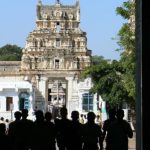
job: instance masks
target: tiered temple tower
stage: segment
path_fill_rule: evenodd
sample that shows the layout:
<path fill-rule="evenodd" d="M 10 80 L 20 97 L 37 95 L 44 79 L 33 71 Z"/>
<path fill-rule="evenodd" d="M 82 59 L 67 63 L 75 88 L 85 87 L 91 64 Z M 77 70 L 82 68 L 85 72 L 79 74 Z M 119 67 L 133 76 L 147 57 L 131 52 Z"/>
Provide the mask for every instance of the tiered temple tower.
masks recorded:
<path fill-rule="evenodd" d="M 56 114 L 58 108 L 64 105 L 68 108 L 70 113 L 73 109 L 79 109 L 80 101 L 79 87 L 81 82 L 80 77 L 81 72 L 83 71 L 85 67 L 90 66 L 91 62 L 91 50 L 87 50 L 87 41 L 86 32 L 83 32 L 80 28 L 80 8 L 79 1 L 76 2 L 75 5 L 63 5 L 57 0 L 54 5 L 43 5 L 41 1 L 38 2 L 36 12 L 37 10 L 36 28 L 34 31 L 30 32 L 27 38 L 25 47 L 23 50 L 21 65 L 21 71 L 24 76 L 24 80 L 31 82 L 34 88 L 34 98 L 33 105 L 39 109 L 46 110 L 56 111 Z M 91 87 L 90 83 L 92 82 L 87 80 L 86 90 Z"/>

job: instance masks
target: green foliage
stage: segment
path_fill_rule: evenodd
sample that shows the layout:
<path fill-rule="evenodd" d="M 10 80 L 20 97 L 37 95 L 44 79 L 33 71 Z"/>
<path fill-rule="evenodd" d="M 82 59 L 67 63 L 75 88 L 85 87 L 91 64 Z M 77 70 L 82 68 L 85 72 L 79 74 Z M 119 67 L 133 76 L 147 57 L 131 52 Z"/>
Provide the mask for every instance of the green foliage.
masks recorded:
<path fill-rule="evenodd" d="M 133 2 L 129 0 L 125 2 L 124 2 L 122 6 L 121 7 L 117 7 L 116 10 L 117 14 L 122 16 L 125 20 L 126 18 L 128 22 L 123 24 L 123 25 L 120 30 L 119 29 L 118 36 L 119 38 L 118 43 L 120 46 L 121 47 L 120 50 L 124 50 L 130 52 L 130 51 L 134 51 L 135 47 L 135 32 L 133 28 L 132 27 L 133 22 L 129 19 L 131 19 L 131 17 L 135 16 L 135 2 Z"/>
<path fill-rule="evenodd" d="M 104 61 L 106 61 L 104 57 L 102 56 L 95 55 L 93 56 L 92 57 L 92 64 L 95 65 L 96 65 Z M 108 61 L 110 61 L 109 59 Z"/>
<path fill-rule="evenodd" d="M 12 45 L 8 44 L 2 47 L 0 47 L 0 61 L 20 61 L 21 60 L 22 52 L 22 48 L 21 48 L 16 45 Z"/>
<path fill-rule="evenodd" d="M 125 2 L 122 3 L 124 4 L 120 7 L 117 7 L 116 9 L 116 13 L 120 15 L 125 19 L 130 19 L 131 15 L 134 15 L 135 11 L 134 13 L 135 9 L 135 3 L 134 3 L 129 0 Z"/>
<path fill-rule="evenodd" d="M 120 46 L 120 50 L 122 51 L 121 56 L 120 63 L 125 72 L 122 76 L 122 80 L 124 81 L 124 87 L 126 88 L 128 95 L 128 99 L 131 106 L 131 107 L 135 107 L 135 74 L 136 70 L 135 65 L 136 67 L 135 52 L 135 32 L 133 27 L 132 29 L 132 25 L 135 26 L 134 22 L 132 22 L 128 21 L 127 23 L 123 24 L 123 25 L 119 31 L 118 34 L 119 38 L 118 43 Z M 124 18 L 129 20 L 130 18 L 131 17 L 135 15 L 135 4 L 136 3 L 129 0 L 126 2 L 124 2 L 122 7 L 117 7 L 116 12 Z"/>
<path fill-rule="evenodd" d="M 135 33 L 130 29 L 130 25 L 127 23 L 125 23 L 121 28 L 118 33 L 119 39 L 119 41 L 117 43 L 120 45 L 121 49 L 119 50 L 126 50 L 124 51 L 129 52 L 134 51 L 135 47 L 135 40 L 134 36 L 135 38 Z"/>
<path fill-rule="evenodd" d="M 83 74 L 85 78 L 86 77 L 89 76 L 91 77 L 93 82 L 93 86 L 90 91 L 90 92 L 94 93 L 98 93 L 102 98 L 103 100 L 109 102 L 110 105 L 111 103 L 111 106 L 115 106 L 120 104 L 128 99 L 128 93 L 125 87 L 124 88 L 124 83 L 122 79 L 122 75 L 124 72 L 124 71 L 119 61 L 114 60 L 111 62 L 107 60 L 103 59 L 99 64 L 95 65 L 93 65 L 85 70 Z"/>
<path fill-rule="evenodd" d="M 130 55 L 126 56 L 127 55 L 123 56 L 122 57 L 120 61 L 122 65 L 123 69 L 124 67 L 125 73 L 123 75 L 123 79 L 125 83 L 124 84 L 124 85 L 126 88 L 130 97 L 132 97 L 134 100 L 135 102 L 135 78 L 136 66 L 135 68 L 136 63 L 134 62 L 136 62 L 135 57 L 135 53 L 132 52 Z"/>

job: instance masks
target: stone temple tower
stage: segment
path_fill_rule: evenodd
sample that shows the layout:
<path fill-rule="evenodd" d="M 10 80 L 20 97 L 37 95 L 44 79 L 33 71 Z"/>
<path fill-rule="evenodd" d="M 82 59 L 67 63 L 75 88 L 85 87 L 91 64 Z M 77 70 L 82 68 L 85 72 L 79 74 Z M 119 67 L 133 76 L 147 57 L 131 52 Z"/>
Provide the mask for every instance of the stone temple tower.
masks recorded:
<path fill-rule="evenodd" d="M 81 82 L 80 77 L 81 72 L 83 71 L 85 67 L 90 66 L 91 62 L 91 50 L 87 50 L 87 41 L 86 32 L 83 32 L 80 28 L 80 5 L 78 0 L 74 5 L 63 5 L 59 0 L 53 5 L 46 5 L 42 4 L 42 1 L 39 1 L 36 8 L 36 12 L 37 16 L 36 21 L 36 27 L 34 31 L 30 32 L 26 40 L 26 44 L 23 52 L 21 64 L 21 71 L 24 76 L 24 80 L 31 82 L 34 88 L 33 99 L 33 106 L 39 109 L 52 111 L 54 115 L 58 115 L 57 114 L 58 109 L 64 105 L 68 108 L 70 113 L 73 109 L 78 109 L 82 103 L 80 101 L 80 95 L 79 86 Z M 88 82 L 86 88 L 88 87 L 91 82 L 87 81 Z"/>

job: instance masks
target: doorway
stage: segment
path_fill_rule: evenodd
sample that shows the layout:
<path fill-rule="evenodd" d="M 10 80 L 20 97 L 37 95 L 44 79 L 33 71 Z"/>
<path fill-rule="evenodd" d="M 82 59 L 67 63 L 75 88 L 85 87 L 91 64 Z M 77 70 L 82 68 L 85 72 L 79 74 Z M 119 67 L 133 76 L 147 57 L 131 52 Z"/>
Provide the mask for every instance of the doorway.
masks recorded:
<path fill-rule="evenodd" d="M 13 103 L 13 97 L 6 97 L 6 111 L 10 111 L 11 110 L 11 106 Z"/>
<path fill-rule="evenodd" d="M 27 109 L 28 111 L 29 107 L 29 93 L 25 92 L 21 92 L 19 96 L 19 110 Z"/>

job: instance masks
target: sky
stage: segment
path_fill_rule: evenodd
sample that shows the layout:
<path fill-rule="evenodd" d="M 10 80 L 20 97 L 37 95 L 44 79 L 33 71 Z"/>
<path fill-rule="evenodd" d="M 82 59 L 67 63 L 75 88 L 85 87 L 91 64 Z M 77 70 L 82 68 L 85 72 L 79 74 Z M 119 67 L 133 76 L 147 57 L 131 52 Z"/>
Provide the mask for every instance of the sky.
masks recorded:
<path fill-rule="evenodd" d="M 120 46 L 117 44 L 117 40 L 113 40 L 112 38 L 116 38 L 119 30 L 125 21 L 121 16 L 116 14 L 116 7 L 121 6 L 125 0 L 80 0 L 80 14 L 81 12 L 80 21 L 80 27 L 83 31 L 87 33 L 87 45 L 88 49 L 92 50 L 92 55 L 96 55 L 103 56 L 104 58 L 113 60 L 114 59 L 119 60 L 120 56 L 119 52 L 115 51 Z M 28 34 L 34 30 L 36 26 L 35 22 L 36 20 L 36 7 L 38 0 L 1 0 L 0 5 L 0 47 L 1 47 L 7 44 L 15 44 L 23 48 L 25 45 Z M 61 3 L 65 5 L 75 4 L 76 0 L 60 0 Z M 42 3 L 48 5 L 55 4 L 55 0 L 42 0 Z"/>

